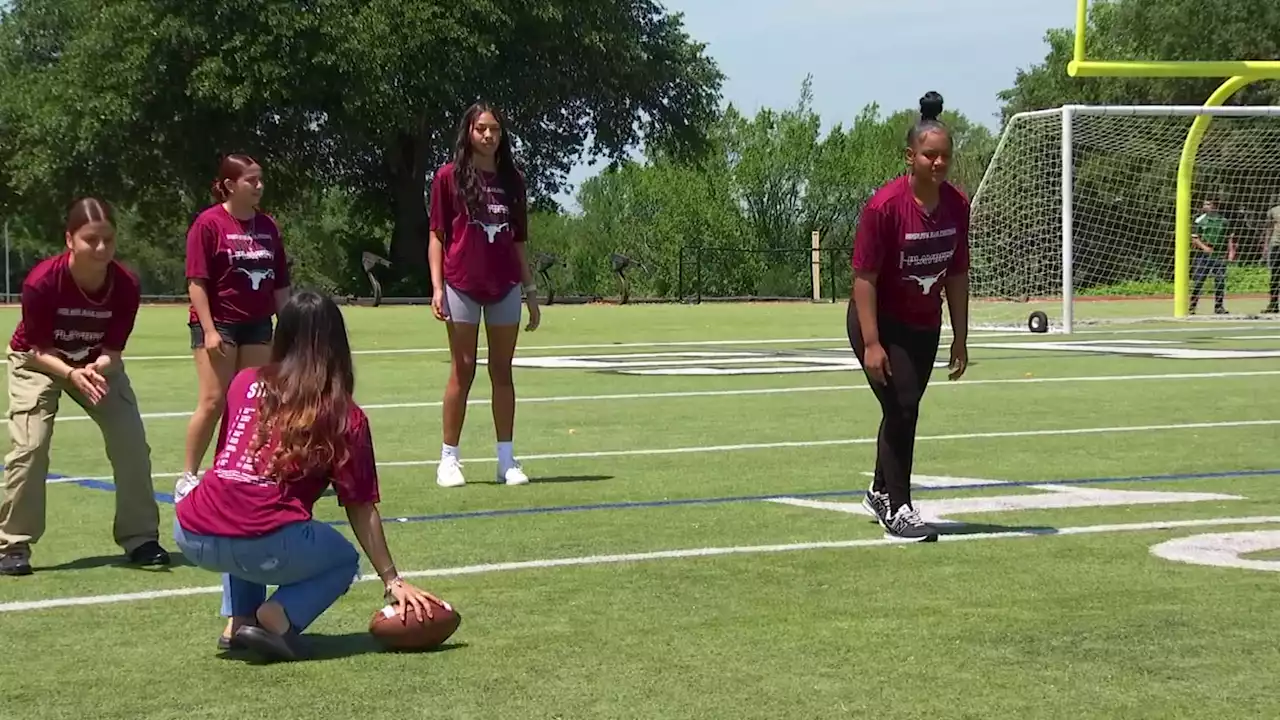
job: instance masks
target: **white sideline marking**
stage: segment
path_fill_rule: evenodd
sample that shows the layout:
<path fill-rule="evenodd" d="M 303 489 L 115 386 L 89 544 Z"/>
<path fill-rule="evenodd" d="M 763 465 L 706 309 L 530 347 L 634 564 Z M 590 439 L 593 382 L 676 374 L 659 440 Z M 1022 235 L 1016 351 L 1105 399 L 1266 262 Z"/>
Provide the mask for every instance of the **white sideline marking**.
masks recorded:
<path fill-rule="evenodd" d="M 729 452 L 754 450 L 828 447 L 871 444 L 878 442 L 876 437 L 804 441 L 788 441 L 723 445 L 579 452 L 520 455 L 521 460 L 595 459 L 599 458 Z M 1069 428 L 917 436 L 917 441 L 937 441 L 1124 433 L 1192 429 L 1209 429 L 1280 425 L 1280 420 L 1265 420 L 1205 422 L 1172 424 L 1083 428 Z M 378 461 L 377 467 L 407 467 L 439 465 L 439 458 L 430 460 Z M 81 480 L 111 480 L 110 476 L 58 478 L 47 483 L 71 483 Z M 497 463 L 497 457 L 464 460 L 471 463 Z M 152 478 L 176 478 L 180 473 L 153 473 Z"/>
<path fill-rule="evenodd" d="M 517 398 L 518 404 L 557 403 L 622 400 L 764 395 L 840 391 L 866 391 L 870 388 L 863 383 L 857 384 L 721 390 L 557 396 Z M 1245 377 L 1280 376 L 1280 370 L 1266 371 L 1236 371 L 1214 372 L 1044 377 L 946 381 L 932 384 L 931 389 L 935 387 L 1032 384 L 1082 382 L 1110 382 L 1144 380 L 1172 380 L 1217 379 Z M 365 411 L 376 410 L 442 407 L 442 401 L 416 401 L 414 402 L 360 404 Z M 142 413 L 142 419 L 188 418 L 192 411 Z M 58 415 L 55 422 L 74 422 L 89 421 L 89 416 L 80 414 Z M 468 405 L 489 405 L 490 398 L 473 398 L 468 400 Z"/>
<path fill-rule="evenodd" d="M 913 487 L 945 488 L 957 487 L 994 486 L 1007 485 L 1006 481 L 990 479 L 948 476 L 922 475 L 912 473 L 910 480 Z M 860 474 L 869 477 L 874 477 L 874 472 L 865 471 Z"/>
<path fill-rule="evenodd" d="M 845 336 L 834 338 L 793 338 L 724 340 L 647 342 L 576 344 L 556 345 L 533 345 L 521 346 L 520 351 L 632 348 L 735 345 L 760 345 L 838 342 L 848 344 Z M 439 354 L 449 352 L 449 347 L 433 347 L 431 348 L 395 348 L 352 350 L 353 355 Z M 192 354 L 179 355 L 135 356 L 129 355 L 125 357 L 126 362 L 138 361 L 175 360 L 192 360 Z M 1006 333 L 975 334 L 971 332 L 970 337 L 1007 337 L 1016 333 Z M 477 352 L 488 352 L 482 343 Z M 0 363 L 7 364 L 7 360 L 0 359 Z"/>
<path fill-rule="evenodd" d="M 861 548 L 914 543 L 892 538 L 867 538 L 853 540 L 750 546 L 713 547 L 497 563 L 403 572 L 405 578 L 434 577 L 449 577 L 526 570 L 627 563 L 648 561 L 820 550 Z M 1280 516 L 1258 516 L 1253 517 L 1222 518 L 1063 527 L 1044 531 L 1034 530 L 963 534 L 945 534 L 940 537 L 940 542 L 958 542 L 992 539 L 1079 535 L 1116 532 L 1129 532 L 1217 526 L 1280 523 Z M 0 613 L 95 605 L 219 593 L 223 590 L 220 586 L 192 587 L 103 595 L 10 602 L 0 604 Z M 358 579 L 362 582 L 378 580 L 377 575 L 364 575 Z"/>
<path fill-rule="evenodd" d="M 520 351 L 607 349 L 665 347 L 784 344 L 840 342 L 842 349 L 848 341 L 846 336 L 830 338 L 808 338 L 683 341 L 609 343 L 551 345 L 525 345 L 520 347 Z M 1103 329 L 1083 329 L 1074 331 L 1074 335 L 1175 334 L 1204 332 L 1210 329 L 1206 326 L 1190 327 L 1141 329 L 1131 328 Z M 397 348 L 353 350 L 352 355 L 438 354 L 449 352 L 447 347 L 428 348 Z M 977 327 L 970 330 L 969 339 L 1015 337 L 1026 337 L 1031 334 L 1019 326 L 1011 326 L 1007 331 L 983 331 Z M 180 355 L 126 356 L 126 361 L 192 360 L 190 353 Z M 1280 325 L 1242 326 L 1213 327 L 1212 331 L 1263 331 L 1280 330 Z M 944 328 L 942 338 L 953 337 L 949 328 Z M 477 352 L 487 353 L 487 349 L 482 343 Z M 0 364 L 7 365 L 7 360 L 0 358 Z"/>
<path fill-rule="evenodd" d="M 964 525 L 949 518 L 953 516 L 1006 511 L 1104 507 L 1242 500 L 1243 496 L 1207 493 L 1123 490 L 1113 490 L 1102 488 L 1083 488 L 1050 484 L 1022 486 L 1044 492 L 1036 494 L 1002 495 L 919 500 L 914 503 L 921 517 L 925 522 L 937 525 Z M 860 503 L 825 501 L 783 497 L 769 499 L 768 502 L 792 506 L 862 515 L 868 514 Z"/>
<path fill-rule="evenodd" d="M 1280 531 L 1254 531 L 1247 532 L 1198 535 L 1170 540 L 1154 546 L 1149 550 L 1153 555 L 1172 561 L 1191 564 L 1280 572 L 1280 560 L 1251 560 L 1240 556 L 1280 548 Z"/>

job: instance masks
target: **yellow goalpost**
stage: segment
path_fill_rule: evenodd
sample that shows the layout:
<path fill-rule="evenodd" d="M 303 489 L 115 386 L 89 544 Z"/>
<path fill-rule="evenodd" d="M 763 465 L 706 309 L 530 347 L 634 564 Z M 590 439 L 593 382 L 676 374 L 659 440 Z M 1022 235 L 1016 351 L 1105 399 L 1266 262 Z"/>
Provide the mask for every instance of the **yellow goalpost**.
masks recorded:
<path fill-rule="evenodd" d="M 1163 77 L 1192 78 L 1219 77 L 1228 79 L 1203 103 L 1207 107 L 1221 106 L 1236 93 L 1253 82 L 1266 79 L 1280 79 L 1280 60 L 1202 61 L 1115 61 L 1086 59 L 1086 37 L 1088 0 L 1077 0 L 1074 58 L 1068 64 L 1067 71 L 1070 77 Z M 1177 176 L 1174 316 L 1179 318 L 1188 316 L 1190 288 L 1190 261 L 1192 214 L 1192 192 L 1196 154 L 1212 119 L 1210 115 L 1197 115 L 1190 128 L 1182 152 Z"/>

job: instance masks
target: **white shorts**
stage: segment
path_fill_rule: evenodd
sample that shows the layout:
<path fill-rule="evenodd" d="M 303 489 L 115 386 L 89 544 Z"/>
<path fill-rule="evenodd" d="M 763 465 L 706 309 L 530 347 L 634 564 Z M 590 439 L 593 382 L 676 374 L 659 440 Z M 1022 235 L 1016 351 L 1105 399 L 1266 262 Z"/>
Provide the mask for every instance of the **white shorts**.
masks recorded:
<path fill-rule="evenodd" d="M 493 326 L 519 325 L 522 318 L 522 288 L 517 284 L 501 300 L 487 304 L 482 304 L 446 283 L 444 300 L 445 304 L 445 311 L 451 322 L 461 324 L 480 325 L 482 313 L 487 324 Z"/>

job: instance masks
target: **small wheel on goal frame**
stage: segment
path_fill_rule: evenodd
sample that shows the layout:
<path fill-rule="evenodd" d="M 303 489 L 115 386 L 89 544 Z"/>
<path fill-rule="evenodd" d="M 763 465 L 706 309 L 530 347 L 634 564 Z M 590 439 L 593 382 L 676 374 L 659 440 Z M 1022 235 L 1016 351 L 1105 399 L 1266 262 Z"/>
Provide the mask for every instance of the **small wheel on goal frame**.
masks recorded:
<path fill-rule="evenodd" d="M 1035 311 L 1030 314 L 1028 321 L 1028 327 L 1031 332 L 1036 333 L 1047 333 L 1049 328 L 1049 322 L 1046 314 L 1041 311 Z"/>

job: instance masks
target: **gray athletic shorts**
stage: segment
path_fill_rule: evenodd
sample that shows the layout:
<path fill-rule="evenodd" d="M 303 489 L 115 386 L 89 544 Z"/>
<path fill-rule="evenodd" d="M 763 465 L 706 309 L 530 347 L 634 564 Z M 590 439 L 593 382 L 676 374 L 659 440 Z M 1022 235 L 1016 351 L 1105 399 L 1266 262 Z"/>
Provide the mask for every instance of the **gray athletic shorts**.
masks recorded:
<path fill-rule="evenodd" d="M 482 311 L 487 325 L 504 326 L 520 324 L 522 316 L 522 288 L 517 284 L 508 294 L 498 301 L 483 305 L 465 294 L 446 284 L 445 291 L 445 310 L 451 322 L 461 324 L 480 325 Z"/>

